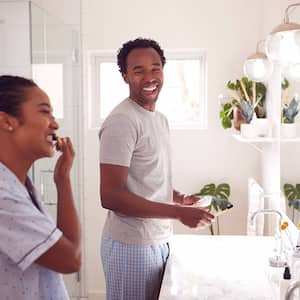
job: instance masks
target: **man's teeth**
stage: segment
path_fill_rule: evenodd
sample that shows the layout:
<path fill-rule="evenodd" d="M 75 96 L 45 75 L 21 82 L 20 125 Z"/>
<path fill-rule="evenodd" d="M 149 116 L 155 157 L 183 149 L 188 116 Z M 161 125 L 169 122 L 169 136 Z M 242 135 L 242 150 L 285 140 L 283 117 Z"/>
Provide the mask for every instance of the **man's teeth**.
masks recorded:
<path fill-rule="evenodd" d="M 156 88 L 156 86 L 152 86 L 150 87 L 144 87 L 143 90 L 147 91 L 151 92 L 149 91 L 154 91 Z"/>

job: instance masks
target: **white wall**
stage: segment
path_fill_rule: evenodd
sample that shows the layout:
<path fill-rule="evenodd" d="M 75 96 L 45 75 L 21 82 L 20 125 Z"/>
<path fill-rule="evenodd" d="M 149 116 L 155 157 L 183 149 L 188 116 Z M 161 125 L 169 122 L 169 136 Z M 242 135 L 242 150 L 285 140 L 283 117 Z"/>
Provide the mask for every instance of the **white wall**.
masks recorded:
<path fill-rule="evenodd" d="M 155 38 L 164 49 L 203 48 L 207 50 L 208 56 L 208 118 L 209 122 L 207 130 L 180 130 L 172 131 L 171 136 L 173 155 L 174 183 L 176 188 L 186 193 L 197 192 L 204 183 L 225 181 L 231 184 L 232 192 L 231 200 L 235 206 L 234 210 L 221 218 L 221 234 L 245 234 L 247 205 L 247 178 L 251 175 L 260 181 L 260 157 L 258 152 L 248 145 L 238 142 L 231 137 L 232 132 L 222 129 L 218 115 L 219 111 L 218 94 L 225 89 L 227 81 L 242 77 L 242 65 L 246 57 L 255 51 L 257 41 L 263 38 L 265 34 L 271 30 L 263 20 L 263 14 L 270 12 L 261 0 L 214 0 L 210 1 L 188 0 L 154 0 L 148 3 L 136 0 L 120 1 L 82 0 L 82 25 L 85 72 L 85 104 L 88 104 L 88 50 L 100 50 L 117 49 L 126 41 L 139 36 Z M 90 130 L 85 119 L 85 152 L 84 156 L 85 176 L 85 220 L 87 249 L 87 289 L 90 295 L 103 295 L 105 285 L 101 269 L 99 243 L 102 228 L 106 213 L 100 206 L 98 192 L 98 143 L 97 130 Z M 281 11 L 281 1 L 272 1 L 272 15 L 268 18 L 270 23 Z M 198 231 L 191 231 L 176 223 L 175 228 L 176 233 L 202 233 Z M 87 106 L 85 106 L 85 117 L 87 117 Z"/>
<path fill-rule="evenodd" d="M 207 130 L 175 130 L 171 134 L 173 153 L 174 185 L 180 190 L 187 193 L 197 192 L 204 183 L 226 181 L 230 183 L 232 190 L 231 200 L 235 206 L 234 210 L 221 218 L 221 233 L 226 234 L 244 234 L 246 225 L 247 197 L 247 178 L 251 175 L 260 181 L 260 157 L 258 152 L 248 145 L 240 143 L 233 139 L 230 131 L 222 130 L 218 116 L 219 108 L 217 98 L 218 94 L 223 91 L 228 80 L 242 76 L 242 66 L 244 59 L 255 51 L 257 41 L 264 38 L 274 27 L 282 21 L 283 12 L 286 6 L 294 2 L 290 0 L 213 0 L 209 1 L 193 0 L 154 0 L 148 3 L 136 0 L 119 1 L 89 0 L 34 0 L 33 2 L 42 7 L 68 24 L 79 27 L 82 17 L 82 24 L 85 71 L 84 77 L 85 95 L 83 103 L 84 123 L 84 151 L 81 156 L 84 166 L 83 183 L 84 193 L 82 211 L 84 215 L 84 235 L 86 251 L 85 261 L 86 269 L 83 280 L 86 284 L 86 289 L 91 299 L 98 299 L 104 295 L 104 281 L 100 261 L 99 247 L 101 232 L 106 212 L 100 207 L 98 191 L 98 144 L 97 131 L 88 129 L 87 122 L 88 88 L 88 69 L 87 50 L 96 50 L 118 49 L 123 42 L 138 36 L 151 37 L 159 41 L 164 49 L 197 48 L 205 48 L 208 54 L 208 116 L 209 122 Z M 298 157 L 299 147 L 295 144 L 287 144 L 282 146 L 282 181 L 299 182 L 300 178 Z M 204 233 L 199 231 L 191 231 L 176 223 L 175 228 L 176 233 Z M 291 19 L 300 22 L 300 13 L 293 12 Z M 21 52 L 26 56 L 23 61 L 28 61 L 28 50 Z M 20 58 L 19 54 L 13 54 L 16 59 Z M 2 33 L 0 23 L 0 43 Z M 21 48 L 13 45 L 13 49 Z"/>
<path fill-rule="evenodd" d="M 29 7 L 27 2 L 20 2 L 8 3 L 0 1 L 0 74 L 11 74 L 29 77 L 31 76 L 30 53 L 30 34 L 29 11 Z"/>

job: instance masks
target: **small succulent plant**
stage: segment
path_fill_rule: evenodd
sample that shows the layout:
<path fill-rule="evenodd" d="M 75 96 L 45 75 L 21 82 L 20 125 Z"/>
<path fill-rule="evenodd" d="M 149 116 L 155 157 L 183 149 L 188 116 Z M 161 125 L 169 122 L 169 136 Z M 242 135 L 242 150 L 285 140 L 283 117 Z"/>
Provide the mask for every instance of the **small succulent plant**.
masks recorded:
<path fill-rule="evenodd" d="M 246 123 L 250 123 L 253 117 L 254 111 L 253 105 L 247 101 L 243 99 L 240 102 L 239 106 L 240 106 L 241 113 L 243 117 L 246 122 Z"/>
<path fill-rule="evenodd" d="M 228 101 L 221 104 L 221 110 L 219 114 L 222 123 L 223 129 L 231 128 L 234 116 L 233 111 L 234 107 L 238 107 L 240 109 L 243 119 L 249 124 L 253 116 L 255 110 L 257 117 L 265 117 L 265 109 L 266 87 L 263 83 L 260 82 L 256 83 L 250 80 L 246 77 L 242 77 L 242 78 L 235 81 L 228 81 L 227 86 L 229 97 L 224 98 Z"/>
<path fill-rule="evenodd" d="M 299 111 L 298 106 L 299 102 L 294 99 L 296 98 L 294 98 L 289 102 L 291 103 L 287 104 L 283 107 L 282 114 L 283 123 L 293 123 L 295 122 L 295 118 Z"/>

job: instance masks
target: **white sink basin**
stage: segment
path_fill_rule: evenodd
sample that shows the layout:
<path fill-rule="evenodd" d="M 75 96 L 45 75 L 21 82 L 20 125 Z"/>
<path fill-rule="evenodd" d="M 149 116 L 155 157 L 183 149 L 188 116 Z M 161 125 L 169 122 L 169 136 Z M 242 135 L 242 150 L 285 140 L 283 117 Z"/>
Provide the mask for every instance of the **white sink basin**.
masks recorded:
<path fill-rule="evenodd" d="M 279 291 L 278 286 L 279 277 L 282 272 L 282 268 L 273 268 L 269 266 L 268 259 L 272 253 L 274 245 L 274 237 L 242 236 L 213 236 L 191 235 L 175 235 L 170 243 L 171 247 L 171 253 L 166 268 L 159 300 L 170 300 L 175 299 L 186 300 L 199 299 L 204 300 L 225 299 L 232 300 L 237 299 L 242 300 L 253 299 L 258 300 L 273 299 L 277 299 Z"/>

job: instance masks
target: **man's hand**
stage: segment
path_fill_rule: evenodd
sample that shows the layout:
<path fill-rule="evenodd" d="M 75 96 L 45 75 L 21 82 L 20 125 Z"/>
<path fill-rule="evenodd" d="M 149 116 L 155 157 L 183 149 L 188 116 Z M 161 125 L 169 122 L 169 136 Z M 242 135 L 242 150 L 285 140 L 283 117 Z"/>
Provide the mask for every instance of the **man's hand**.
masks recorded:
<path fill-rule="evenodd" d="M 200 199 L 200 197 L 196 195 L 185 195 L 183 198 L 182 205 L 193 205 L 197 203 Z"/>
<path fill-rule="evenodd" d="M 202 227 L 200 226 L 210 225 L 213 220 L 214 220 L 214 216 L 206 210 L 208 209 L 206 208 L 194 207 L 184 206 L 178 205 L 177 209 L 178 211 L 178 218 L 180 222 L 187 226 L 191 228 Z"/>

